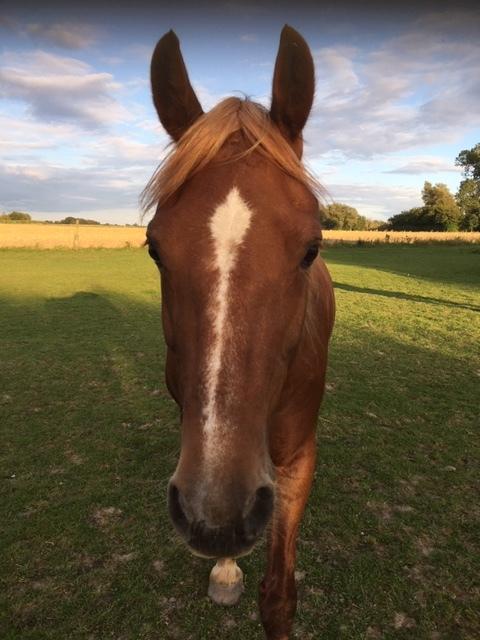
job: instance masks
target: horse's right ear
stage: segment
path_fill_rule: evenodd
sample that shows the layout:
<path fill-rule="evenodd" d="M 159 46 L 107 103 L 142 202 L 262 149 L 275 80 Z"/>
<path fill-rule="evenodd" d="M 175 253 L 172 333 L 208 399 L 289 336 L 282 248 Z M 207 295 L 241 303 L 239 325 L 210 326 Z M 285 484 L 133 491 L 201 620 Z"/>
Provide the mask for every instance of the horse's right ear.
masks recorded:
<path fill-rule="evenodd" d="M 181 52 L 178 38 L 174 32 L 171 30 L 159 40 L 152 55 L 151 68 L 151 81 L 153 101 L 162 124 L 170 136 L 177 141 L 203 112 L 202 108 L 191 85 Z"/>

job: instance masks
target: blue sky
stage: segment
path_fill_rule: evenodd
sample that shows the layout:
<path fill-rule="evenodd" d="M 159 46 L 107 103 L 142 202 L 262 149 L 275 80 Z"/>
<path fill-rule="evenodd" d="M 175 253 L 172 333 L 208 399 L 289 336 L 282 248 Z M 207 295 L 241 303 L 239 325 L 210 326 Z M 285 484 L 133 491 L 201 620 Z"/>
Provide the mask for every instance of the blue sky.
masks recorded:
<path fill-rule="evenodd" d="M 99 2 L 72 7 L 67 4 L 4 4 L 0 16 L 0 211 L 25 210 L 38 219 L 59 219 L 69 214 L 117 223 L 139 222 L 138 196 L 160 158 L 168 139 L 157 122 L 148 84 L 150 55 L 158 38 L 171 28 L 177 31 L 192 82 L 205 110 L 227 95 L 241 91 L 267 105 L 280 28 L 287 22 L 304 34 L 315 57 L 317 84 L 315 105 L 305 132 L 305 158 L 333 199 L 355 206 L 361 214 L 382 219 L 419 204 L 423 181 L 444 182 L 455 192 L 462 177 L 453 161 L 460 150 L 480 142 L 480 10 L 472 3 L 412 3 L 394 4 L 290 3 L 200 2 L 193 5 L 135 3 L 135 7 L 119 2 L 114 11 Z"/>

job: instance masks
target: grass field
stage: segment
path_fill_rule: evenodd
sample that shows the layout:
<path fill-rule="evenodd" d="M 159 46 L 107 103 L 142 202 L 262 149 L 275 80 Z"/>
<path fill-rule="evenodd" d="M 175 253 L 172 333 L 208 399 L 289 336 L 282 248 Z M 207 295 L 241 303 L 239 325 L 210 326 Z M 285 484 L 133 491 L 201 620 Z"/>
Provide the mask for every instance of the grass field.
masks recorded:
<path fill-rule="evenodd" d="M 0 224 L 0 248 L 37 248 L 41 249 L 64 248 L 128 248 L 141 246 L 145 239 L 145 228 L 139 227 L 114 227 L 90 225 L 58 225 L 35 223 L 13 223 L 11 224 Z M 348 243 L 352 242 L 379 243 L 383 242 L 394 243 L 435 243 L 439 242 L 460 243 L 480 243 L 480 232 L 403 232 L 324 230 L 323 235 L 326 244 L 343 242 Z"/>
<path fill-rule="evenodd" d="M 174 537 L 166 515 L 165 489 L 178 452 L 177 413 L 163 386 L 163 356 L 156 272 L 143 250 L 136 249 L 68 251 L 0 250 L 0 368 L 0 490 L 0 637 L 4 640 L 207 639 L 262 640 L 255 596 L 265 558 L 262 547 L 239 563 L 246 574 L 246 590 L 239 605 L 231 609 L 218 608 L 205 597 L 211 563 L 192 557 Z M 294 636 L 300 640 L 358 640 L 365 639 L 476 640 L 480 637 L 479 430 L 480 251 L 474 246 L 380 246 L 334 247 L 324 252 L 336 285 L 338 316 L 331 352 L 327 395 L 319 423 L 319 456 L 315 484 L 300 534 L 298 566 L 299 605 Z"/>

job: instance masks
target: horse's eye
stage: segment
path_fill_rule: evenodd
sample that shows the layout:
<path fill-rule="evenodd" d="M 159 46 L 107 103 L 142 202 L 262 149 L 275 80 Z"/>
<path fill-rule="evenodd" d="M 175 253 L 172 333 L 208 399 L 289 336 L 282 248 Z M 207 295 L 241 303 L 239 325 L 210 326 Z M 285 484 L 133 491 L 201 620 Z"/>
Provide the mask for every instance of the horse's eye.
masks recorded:
<path fill-rule="evenodd" d="M 318 245 L 314 245 L 310 246 L 301 262 L 301 268 L 306 269 L 311 266 L 311 265 L 314 261 L 318 255 L 319 249 Z"/>
<path fill-rule="evenodd" d="M 154 247 L 150 244 L 148 244 L 148 251 L 149 255 L 154 261 L 158 266 L 161 266 L 161 262 L 157 252 L 156 251 Z"/>

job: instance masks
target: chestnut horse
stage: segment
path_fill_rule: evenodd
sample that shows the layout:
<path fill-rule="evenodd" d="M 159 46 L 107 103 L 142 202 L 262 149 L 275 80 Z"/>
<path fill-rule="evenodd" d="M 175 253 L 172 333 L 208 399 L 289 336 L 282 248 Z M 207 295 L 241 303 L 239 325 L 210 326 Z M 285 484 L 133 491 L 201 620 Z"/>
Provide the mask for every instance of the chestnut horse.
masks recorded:
<path fill-rule="evenodd" d="M 165 384 L 181 410 L 181 453 L 168 489 L 169 514 L 177 531 L 194 553 L 219 560 L 211 573 L 209 593 L 216 602 L 234 603 L 242 588 L 242 574 L 234 559 L 249 552 L 268 526 L 268 563 L 260 589 L 261 618 L 268 640 L 288 639 L 296 607 L 296 590 L 294 573 L 297 533 L 311 485 L 315 462 L 315 428 L 324 386 L 328 343 L 334 320 L 334 297 L 329 273 L 318 254 L 321 238 L 318 197 L 322 189 L 302 164 L 302 132 L 312 105 L 314 90 L 314 64 L 306 41 L 288 25 L 282 31 L 273 80 L 273 92 L 270 110 L 247 99 L 227 98 L 205 114 L 189 81 L 176 35 L 171 31 L 159 40 L 150 63 L 153 100 L 162 124 L 173 140 L 172 149 L 155 173 L 143 193 L 144 208 L 157 207 L 146 233 L 149 251 L 161 274 L 163 332 L 167 347 Z"/>

